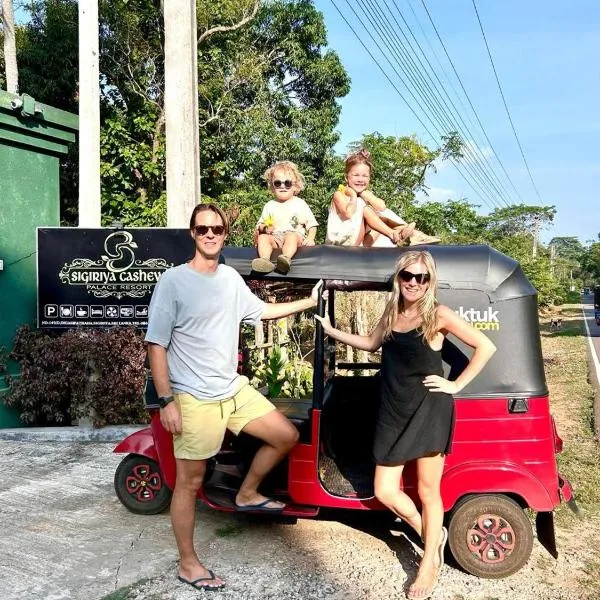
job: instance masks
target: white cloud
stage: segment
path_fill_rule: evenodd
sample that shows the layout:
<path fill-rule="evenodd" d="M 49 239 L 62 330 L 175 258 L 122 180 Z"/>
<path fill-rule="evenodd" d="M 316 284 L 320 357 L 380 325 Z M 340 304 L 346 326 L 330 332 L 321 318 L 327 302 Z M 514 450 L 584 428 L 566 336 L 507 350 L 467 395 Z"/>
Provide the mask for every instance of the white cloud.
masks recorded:
<path fill-rule="evenodd" d="M 429 201 L 434 202 L 444 202 L 450 199 L 458 199 L 458 192 L 452 189 L 437 187 L 432 187 L 427 190 L 427 193 L 421 190 L 416 195 L 416 200 L 420 202 L 425 202 Z"/>

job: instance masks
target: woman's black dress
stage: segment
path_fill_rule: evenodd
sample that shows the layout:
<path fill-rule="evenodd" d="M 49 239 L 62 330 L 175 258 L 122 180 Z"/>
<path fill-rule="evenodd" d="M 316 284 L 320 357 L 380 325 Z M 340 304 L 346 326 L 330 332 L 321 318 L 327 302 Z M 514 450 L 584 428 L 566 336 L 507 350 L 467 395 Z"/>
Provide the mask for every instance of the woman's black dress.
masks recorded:
<path fill-rule="evenodd" d="M 409 460 L 435 453 L 449 453 L 451 445 L 454 422 L 454 401 L 451 395 L 439 392 L 431 392 L 422 382 L 427 375 L 443 375 L 441 352 L 432 350 L 419 331 L 414 329 L 408 332 L 394 332 L 384 343 L 382 349 L 382 382 L 381 399 L 376 421 L 374 456 L 377 465 L 396 466 Z"/>

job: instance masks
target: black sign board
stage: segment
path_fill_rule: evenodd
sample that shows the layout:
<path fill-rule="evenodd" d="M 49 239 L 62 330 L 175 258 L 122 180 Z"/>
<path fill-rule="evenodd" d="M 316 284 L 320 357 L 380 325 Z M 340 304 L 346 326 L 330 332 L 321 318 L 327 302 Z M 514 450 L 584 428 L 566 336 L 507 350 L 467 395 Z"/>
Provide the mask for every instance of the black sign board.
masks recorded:
<path fill-rule="evenodd" d="M 143 228 L 121 229 L 37 228 L 38 324 L 39 328 L 62 329 L 82 326 L 95 327 L 126 326 L 147 327 L 149 301 L 157 280 L 166 269 L 189 260 L 195 251 L 188 229 Z"/>

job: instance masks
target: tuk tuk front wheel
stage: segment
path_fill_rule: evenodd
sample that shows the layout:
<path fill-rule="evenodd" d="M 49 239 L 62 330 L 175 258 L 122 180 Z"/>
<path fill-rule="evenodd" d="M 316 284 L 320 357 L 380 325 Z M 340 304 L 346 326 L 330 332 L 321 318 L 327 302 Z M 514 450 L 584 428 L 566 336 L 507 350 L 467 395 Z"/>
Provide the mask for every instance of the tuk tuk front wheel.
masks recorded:
<path fill-rule="evenodd" d="M 455 559 L 462 568 L 473 575 L 484 578 L 503 578 L 516 572 L 526 564 L 532 551 L 533 543 L 533 532 L 531 523 L 524 511 L 515 501 L 505 495 L 483 495 L 467 497 L 457 504 L 451 513 L 449 521 L 449 545 Z"/>
<path fill-rule="evenodd" d="M 114 480 L 115 491 L 118 498 L 127 509 L 134 513 L 148 515 L 157 514 L 164 511 L 170 504 L 172 492 L 165 484 L 158 464 L 153 460 L 147 457 L 135 454 L 129 454 L 121 461 L 116 470 Z"/>

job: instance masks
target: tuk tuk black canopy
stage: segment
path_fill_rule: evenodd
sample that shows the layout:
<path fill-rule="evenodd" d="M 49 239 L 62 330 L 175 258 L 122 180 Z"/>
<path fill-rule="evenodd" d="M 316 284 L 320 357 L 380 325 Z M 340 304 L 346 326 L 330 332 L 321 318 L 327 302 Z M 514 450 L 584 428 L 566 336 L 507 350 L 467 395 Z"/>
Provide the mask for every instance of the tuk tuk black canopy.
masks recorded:
<path fill-rule="evenodd" d="M 509 257 L 485 245 L 466 246 L 431 246 L 426 248 L 433 256 L 437 267 L 439 288 L 476 290 L 486 293 L 491 302 L 536 295 L 536 291 L 523 274 L 518 263 Z M 285 279 L 316 281 L 320 279 L 365 283 L 374 285 L 360 286 L 364 289 L 390 289 L 396 263 L 403 252 L 414 248 L 370 248 L 321 245 L 299 249 L 293 260 L 293 267 Z M 222 254 L 223 262 L 233 267 L 245 278 L 252 278 L 251 260 L 256 258 L 256 249 L 244 247 L 224 247 Z M 276 272 L 266 278 L 282 278 Z"/>

